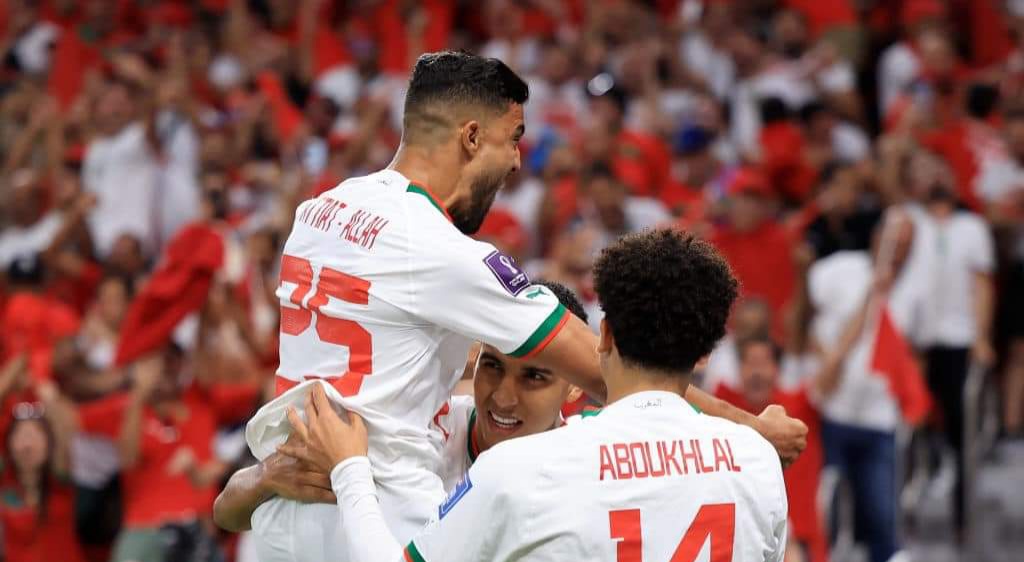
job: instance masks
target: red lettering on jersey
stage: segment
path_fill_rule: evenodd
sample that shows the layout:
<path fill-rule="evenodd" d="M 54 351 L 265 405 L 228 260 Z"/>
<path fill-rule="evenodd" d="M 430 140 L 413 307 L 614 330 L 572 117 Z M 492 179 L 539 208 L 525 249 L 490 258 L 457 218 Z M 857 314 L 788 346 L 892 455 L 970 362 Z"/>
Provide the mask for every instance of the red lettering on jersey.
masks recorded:
<path fill-rule="evenodd" d="M 634 477 L 639 478 L 645 478 L 650 476 L 650 459 L 644 456 L 644 443 L 636 442 L 628 445 L 632 464 L 634 471 Z M 640 461 L 643 461 L 643 470 L 640 469 Z"/>
<path fill-rule="evenodd" d="M 704 473 L 713 472 L 716 470 L 711 466 L 707 465 L 704 459 L 700 446 L 700 442 L 696 439 L 691 441 L 696 452 L 700 463 L 700 472 Z"/>
<path fill-rule="evenodd" d="M 647 463 L 650 467 L 650 473 L 651 477 L 661 477 L 665 475 L 665 464 L 663 456 L 659 458 L 659 468 L 655 471 L 653 460 L 653 456 L 651 452 L 650 442 L 646 442 L 643 444 L 644 448 L 644 456 Z"/>
<path fill-rule="evenodd" d="M 339 236 L 347 241 L 360 246 L 368 250 L 371 250 L 378 236 L 384 228 L 390 222 L 387 219 L 370 213 L 361 209 L 352 214 L 348 222 L 343 228 Z"/>
<path fill-rule="evenodd" d="M 618 479 L 629 479 L 633 477 L 633 471 L 630 462 L 629 450 L 627 444 L 617 443 L 612 445 L 617 468 Z"/>
<path fill-rule="evenodd" d="M 690 440 L 690 445 L 691 449 L 689 453 L 686 452 L 685 445 L 681 440 L 679 442 L 682 460 L 683 474 L 688 474 L 689 470 L 688 460 L 692 460 L 694 464 L 694 471 L 697 473 L 701 473 L 701 467 L 698 461 L 698 452 L 696 444 L 697 440 Z"/>
<path fill-rule="evenodd" d="M 679 462 L 676 458 L 677 451 L 677 447 L 681 447 L 681 441 L 671 441 L 671 449 L 668 449 L 665 442 L 659 442 L 658 445 L 659 452 L 664 464 L 666 465 L 666 475 L 670 475 L 673 473 L 671 469 L 673 465 L 677 474 L 685 474 L 684 468 L 681 468 Z M 683 467 L 685 467 L 685 459 L 684 461 Z"/>
<path fill-rule="evenodd" d="M 610 475 L 610 479 L 615 480 L 617 477 L 614 467 L 612 463 L 612 458 L 607 446 L 605 445 L 601 445 L 599 454 L 600 460 L 599 480 L 605 480 L 605 471 L 607 470 Z"/>
<path fill-rule="evenodd" d="M 441 432 L 443 436 L 443 440 L 446 442 L 449 440 L 450 434 L 440 423 L 440 418 L 450 413 L 450 407 L 449 402 L 446 401 L 435 415 L 433 418 L 433 423 L 438 427 Z"/>
<path fill-rule="evenodd" d="M 368 250 L 372 248 L 377 236 L 383 228 L 389 221 L 378 216 L 375 216 L 368 226 L 363 230 L 360 239 L 359 244 Z"/>
<path fill-rule="evenodd" d="M 363 210 L 358 209 L 351 215 L 349 220 L 341 232 L 341 237 L 348 241 L 353 242 L 355 241 L 353 234 L 356 229 L 358 224 L 365 218 L 366 214 Z"/>
<path fill-rule="evenodd" d="M 718 438 L 714 438 L 712 441 L 714 456 L 714 463 L 715 471 L 721 471 L 720 465 L 724 463 L 726 471 L 732 471 L 732 468 L 725 450 Z"/>
<path fill-rule="evenodd" d="M 730 463 L 734 472 L 741 472 L 741 467 L 736 463 L 730 443 L 728 439 L 725 439 L 725 446 L 728 452 Z"/>

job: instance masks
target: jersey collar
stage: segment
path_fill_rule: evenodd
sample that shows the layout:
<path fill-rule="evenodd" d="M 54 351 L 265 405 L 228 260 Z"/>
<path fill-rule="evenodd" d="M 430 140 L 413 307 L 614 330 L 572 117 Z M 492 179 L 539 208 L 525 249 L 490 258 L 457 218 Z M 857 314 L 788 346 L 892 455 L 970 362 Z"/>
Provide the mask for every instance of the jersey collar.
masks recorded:
<path fill-rule="evenodd" d="M 477 413 L 475 407 L 471 412 L 468 425 L 467 448 L 467 454 L 471 463 L 475 462 L 480 453 L 480 447 L 476 435 L 475 428 Z"/>
<path fill-rule="evenodd" d="M 698 409 L 690 404 L 677 393 L 665 391 L 643 391 L 628 395 L 607 406 L 601 411 L 605 412 L 632 409 L 642 410 L 670 408 L 683 411 L 686 415 L 696 415 L 700 413 Z"/>

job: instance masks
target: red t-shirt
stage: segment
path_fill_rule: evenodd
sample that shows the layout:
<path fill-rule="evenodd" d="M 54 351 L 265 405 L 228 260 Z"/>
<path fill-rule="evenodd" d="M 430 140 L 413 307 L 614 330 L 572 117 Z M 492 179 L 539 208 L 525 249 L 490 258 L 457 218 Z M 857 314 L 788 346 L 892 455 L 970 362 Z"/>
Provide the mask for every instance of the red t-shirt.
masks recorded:
<path fill-rule="evenodd" d="M 28 353 L 30 371 L 36 381 L 48 381 L 51 375 L 50 368 L 53 347 L 59 339 L 77 333 L 80 325 L 80 317 L 71 307 L 49 296 L 26 292 L 20 292 L 11 296 L 7 301 L 0 317 L 0 336 L 4 351 L 3 355 L 4 361 L 21 353 Z"/>
<path fill-rule="evenodd" d="M 379 51 L 378 63 L 382 72 L 405 75 L 409 72 L 412 60 L 409 51 L 407 28 L 402 12 L 403 3 L 396 0 L 385 0 L 375 9 L 370 17 L 370 26 L 374 33 L 377 47 Z M 426 12 L 426 27 L 423 31 L 422 47 L 424 52 L 433 52 L 442 50 L 447 46 L 454 18 L 454 0 L 424 0 L 419 7 Z"/>
<path fill-rule="evenodd" d="M 72 487 L 52 477 L 45 520 L 40 523 L 37 509 L 26 507 L 15 486 L 5 486 L 0 492 L 0 524 L 3 528 L 4 548 L 4 561 L 9 562 L 82 562 L 84 558 L 75 531 L 74 504 L 74 491 Z"/>
<path fill-rule="evenodd" d="M 793 261 L 794 241 L 790 232 L 782 225 L 770 219 L 750 232 L 739 232 L 727 226 L 716 229 L 710 240 L 725 256 L 741 284 L 741 290 L 744 297 L 757 297 L 766 301 L 772 310 L 776 334 L 782 333 L 784 307 L 790 301 L 796 281 L 796 272 Z"/>
<path fill-rule="evenodd" d="M 215 486 L 197 489 L 186 475 L 168 475 L 168 464 L 181 446 L 191 448 L 198 462 L 205 463 L 213 458 L 212 443 L 219 425 L 240 421 L 253 411 L 260 390 L 257 385 L 217 384 L 205 389 L 194 384 L 181 396 L 189 414 L 183 419 L 162 419 L 149 407 L 144 410 L 139 460 L 136 466 L 123 470 L 124 510 L 124 523 L 127 528 L 154 528 L 169 522 L 210 514 L 216 494 Z M 120 434 L 123 417 L 130 399 L 126 393 L 79 406 L 79 415 L 82 432 L 105 435 L 115 438 Z"/>
<path fill-rule="evenodd" d="M 820 439 L 820 415 L 811 402 L 806 387 L 788 393 L 777 389 L 771 395 L 769 403 L 784 406 L 788 415 L 805 423 L 808 428 L 807 447 L 794 463 L 784 471 L 789 507 L 789 514 L 793 527 L 793 535 L 808 546 L 812 562 L 824 562 L 827 558 L 827 545 L 816 505 L 817 492 L 823 463 L 823 451 Z M 740 392 L 720 382 L 714 393 L 716 397 L 748 412 L 757 413 Z"/>
<path fill-rule="evenodd" d="M 944 127 L 920 136 L 919 141 L 924 145 L 944 158 L 952 169 L 956 182 L 957 194 L 961 201 L 973 210 L 979 212 L 983 210 L 983 205 L 975 189 L 975 183 L 979 173 L 979 158 L 985 150 L 998 150 L 1002 140 L 997 132 L 981 124 L 976 124 L 967 119 L 959 119 Z"/>
<path fill-rule="evenodd" d="M 671 178 L 665 184 L 660 193 L 660 199 L 666 207 L 677 219 L 677 226 L 684 230 L 690 230 L 692 226 L 706 219 L 707 213 L 707 202 L 703 190 L 683 183 Z"/>

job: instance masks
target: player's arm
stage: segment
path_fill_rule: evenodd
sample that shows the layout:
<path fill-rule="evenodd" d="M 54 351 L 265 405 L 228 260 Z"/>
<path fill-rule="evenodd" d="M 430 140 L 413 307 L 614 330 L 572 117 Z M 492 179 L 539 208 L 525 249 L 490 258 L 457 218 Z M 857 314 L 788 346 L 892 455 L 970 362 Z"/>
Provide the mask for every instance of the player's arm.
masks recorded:
<path fill-rule="evenodd" d="M 504 486 L 497 485 L 507 467 L 492 453 L 479 459 L 440 508 L 436 517 L 404 548 L 396 540 L 385 523 L 379 504 L 367 454 L 367 434 L 361 419 L 351 412 L 342 419 L 330 405 L 322 388 L 316 387 L 307 401 L 305 423 L 293 409 L 287 414 L 299 442 L 282 446 L 279 451 L 324 469 L 329 468 L 351 562 L 393 562 L 400 561 L 429 562 L 496 559 L 503 539 L 513 535 L 503 532 L 505 523 L 514 519 L 514 514 L 509 512 L 507 478 Z M 491 521 L 487 529 L 481 529 L 481 522 Z"/>
<path fill-rule="evenodd" d="M 787 416 L 784 409 L 778 406 L 769 406 L 759 417 L 751 414 L 690 385 L 685 392 L 686 400 L 707 415 L 723 418 L 755 429 L 775 447 L 785 465 L 791 464 L 806 446 L 807 427 L 803 422 Z M 605 395 L 605 388 L 600 372 L 599 359 L 596 351 L 598 339 L 584 323 L 573 317 L 546 348 L 536 355 L 536 362 L 563 374 L 567 379 L 603 402 Z M 590 391 L 595 388 L 600 390 L 600 395 Z"/>
<path fill-rule="evenodd" d="M 306 503 L 336 503 L 329 475 L 308 464 L 279 453 L 275 453 L 255 465 L 238 470 L 232 475 L 224 489 L 218 496 L 214 504 L 214 522 L 224 530 L 234 532 L 250 530 L 252 515 L 261 504 L 275 496 Z M 289 437 L 288 443 L 293 443 L 293 438 Z"/>

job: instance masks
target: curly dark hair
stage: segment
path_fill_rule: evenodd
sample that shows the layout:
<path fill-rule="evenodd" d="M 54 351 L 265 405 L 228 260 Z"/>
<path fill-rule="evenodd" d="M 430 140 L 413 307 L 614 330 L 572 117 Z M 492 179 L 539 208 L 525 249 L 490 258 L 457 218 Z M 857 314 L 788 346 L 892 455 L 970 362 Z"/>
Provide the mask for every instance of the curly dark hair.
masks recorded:
<path fill-rule="evenodd" d="M 579 318 L 586 324 L 589 318 L 582 303 L 573 290 L 560 283 L 543 279 L 538 279 L 535 284 L 543 286 L 551 290 L 560 303 L 573 314 Z"/>
<path fill-rule="evenodd" d="M 738 292 L 739 285 L 726 261 L 709 243 L 674 229 L 658 229 L 624 236 L 601 253 L 595 265 L 595 288 L 617 350 L 624 360 L 645 368 L 670 374 L 689 373 L 700 359 L 709 353 L 724 334 L 727 319 Z"/>

